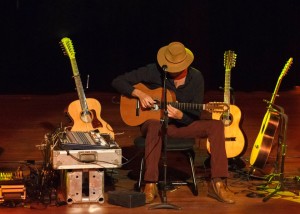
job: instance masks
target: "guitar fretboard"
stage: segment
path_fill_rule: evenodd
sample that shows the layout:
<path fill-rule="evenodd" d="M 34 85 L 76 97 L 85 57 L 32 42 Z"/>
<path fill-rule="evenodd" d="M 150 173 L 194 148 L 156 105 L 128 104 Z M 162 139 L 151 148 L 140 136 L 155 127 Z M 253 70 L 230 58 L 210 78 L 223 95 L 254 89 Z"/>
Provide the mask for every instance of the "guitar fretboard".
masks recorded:
<path fill-rule="evenodd" d="M 197 110 L 204 109 L 205 105 L 206 104 L 200 104 L 190 103 L 186 103 L 172 102 L 167 103 L 170 104 L 174 107 L 180 109 L 185 110 L 189 109 L 193 110 Z"/>
<path fill-rule="evenodd" d="M 231 76 L 231 71 L 230 69 L 226 69 L 225 74 L 224 90 L 224 103 L 228 104 L 229 106 L 230 102 L 230 92 Z"/>
<path fill-rule="evenodd" d="M 76 86 L 76 88 L 80 102 L 82 110 L 82 112 L 88 112 L 88 106 L 87 104 L 85 95 L 80 76 L 79 71 L 75 57 L 70 59 L 73 72 L 75 82 Z"/>

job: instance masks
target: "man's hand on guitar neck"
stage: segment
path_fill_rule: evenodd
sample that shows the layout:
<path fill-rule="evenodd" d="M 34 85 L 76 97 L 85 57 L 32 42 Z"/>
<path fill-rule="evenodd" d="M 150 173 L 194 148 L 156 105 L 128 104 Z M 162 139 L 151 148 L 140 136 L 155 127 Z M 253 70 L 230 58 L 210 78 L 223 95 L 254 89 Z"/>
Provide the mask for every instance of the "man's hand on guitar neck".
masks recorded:
<path fill-rule="evenodd" d="M 152 97 L 142 91 L 138 89 L 134 89 L 132 93 L 133 98 L 134 97 L 137 97 L 140 101 L 141 104 L 143 108 L 150 108 L 156 103 L 152 98 Z"/>
<path fill-rule="evenodd" d="M 179 119 L 179 120 L 183 118 L 183 112 L 180 110 L 174 107 L 170 104 L 167 105 L 168 116 L 169 118 L 178 119 Z"/>

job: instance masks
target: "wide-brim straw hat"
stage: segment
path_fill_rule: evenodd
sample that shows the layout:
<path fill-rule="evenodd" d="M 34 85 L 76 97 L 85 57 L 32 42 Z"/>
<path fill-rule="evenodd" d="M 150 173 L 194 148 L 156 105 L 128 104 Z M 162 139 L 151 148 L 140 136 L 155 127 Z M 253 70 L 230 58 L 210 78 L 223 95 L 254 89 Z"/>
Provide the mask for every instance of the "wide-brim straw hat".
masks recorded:
<path fill-rule="evenodd" d="M 158 63 L 161 67 L 166 66 L 167 66 L 166 71 L 171 73 L 175 73 L 183 71 L 185 69 L 190 66 L 194 59 L 194 56 L 192 52 L 181 43 L 179 42 L 173 42 L 168 45 L 161 48 L 159 50 L 157 54 L 157 59 Z"/>

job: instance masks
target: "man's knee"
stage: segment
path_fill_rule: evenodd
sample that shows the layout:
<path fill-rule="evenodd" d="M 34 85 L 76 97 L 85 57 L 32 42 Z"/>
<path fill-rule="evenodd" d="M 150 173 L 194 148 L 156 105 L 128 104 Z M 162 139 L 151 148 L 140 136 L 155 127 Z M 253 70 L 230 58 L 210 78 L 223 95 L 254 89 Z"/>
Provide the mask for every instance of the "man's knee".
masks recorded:
<path fill-rule="evenodd" d="M 146 121 L 147 125 L 147 130 L 152 130 L 150 131 L 159 130 L 161 129 L 161 124 L 159 120 L 155 120 L 151 119 L 152 120 L 148 120 Z"/>
<path fill-rule="evenodd" d="M 220 120 L 212 120 L 212 122 L 210 123 L 212 123 L 211 127 L 216 131 L 223 131 L 224 129 L 224 125 L 222 121 Z"/>

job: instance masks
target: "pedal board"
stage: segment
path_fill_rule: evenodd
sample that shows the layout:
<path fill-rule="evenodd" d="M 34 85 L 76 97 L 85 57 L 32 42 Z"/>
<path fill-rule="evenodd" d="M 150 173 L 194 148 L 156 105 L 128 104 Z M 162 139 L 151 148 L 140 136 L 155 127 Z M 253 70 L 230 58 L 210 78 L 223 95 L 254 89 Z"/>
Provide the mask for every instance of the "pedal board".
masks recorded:
<path fill-rule="evenodd" d="M 8 171 L 2 172 L 0 172 L 0 203 L 2 203 L 6 201 L 22 201 L 26 199 L 26 188 L 23 181 L 21 171 L 13 172 Z"/>

